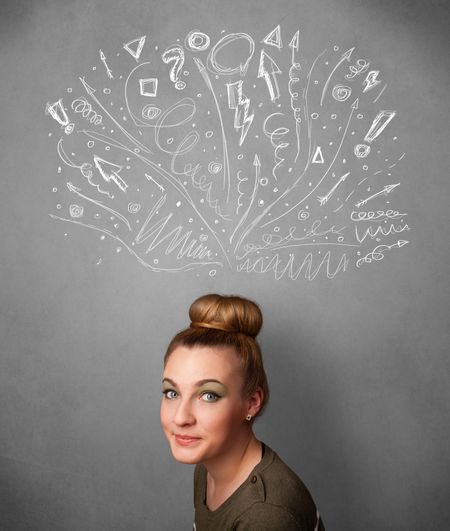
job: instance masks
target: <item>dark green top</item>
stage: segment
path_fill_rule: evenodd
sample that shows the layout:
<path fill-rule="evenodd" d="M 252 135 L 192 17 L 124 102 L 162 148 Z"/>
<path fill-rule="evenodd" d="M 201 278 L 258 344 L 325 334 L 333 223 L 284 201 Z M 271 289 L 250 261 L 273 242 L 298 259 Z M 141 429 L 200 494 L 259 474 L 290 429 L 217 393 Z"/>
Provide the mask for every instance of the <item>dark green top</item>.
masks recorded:
<path fill-rule="evenodd" d="M 274 451 L 267 446 L 263 445 L 263 458 L 255 467 L 244 483 L 215 511 L 208 510 L 206 503 L 206 483 L 207 469 L 202 465 L 196 465 L 194 475 L 194 496 L 195 518 L 194 531 L 226 531 L 230 530 L 251 531 L 325 531 L 313 500 L 307 488 L 299 478 L 279 457 Z"/>

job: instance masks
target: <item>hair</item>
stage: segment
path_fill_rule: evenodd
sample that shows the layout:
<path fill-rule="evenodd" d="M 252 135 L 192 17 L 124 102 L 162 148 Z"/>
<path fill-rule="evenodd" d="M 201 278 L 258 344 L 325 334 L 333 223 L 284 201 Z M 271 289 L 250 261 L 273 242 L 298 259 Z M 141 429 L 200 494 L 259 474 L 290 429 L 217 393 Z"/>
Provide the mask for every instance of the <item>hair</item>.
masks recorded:
<path fill-rule="evenodd" d="M 180 346 L 191 348 L 195 346 L 216 347 L 233 347 L 241 364 L 242 371 L 244 378 L 244 396 L 249 397 L 259 388 L 264 392 L 261 407 L 256 416 L 261 414 L 269 399 L 269 389 L 266 375 L 263 364 L 261 350 L 256 338 L 261 329 L 263 321 L 262 313 L 258 305 L 250 300 L 236 295 L 226 296 L 215 294 L 209 294 L 196 299 L 189 308 L 190 326 L 176 334 L 169 344 L 164 359 L 164 367 L 173 351 Z"/>

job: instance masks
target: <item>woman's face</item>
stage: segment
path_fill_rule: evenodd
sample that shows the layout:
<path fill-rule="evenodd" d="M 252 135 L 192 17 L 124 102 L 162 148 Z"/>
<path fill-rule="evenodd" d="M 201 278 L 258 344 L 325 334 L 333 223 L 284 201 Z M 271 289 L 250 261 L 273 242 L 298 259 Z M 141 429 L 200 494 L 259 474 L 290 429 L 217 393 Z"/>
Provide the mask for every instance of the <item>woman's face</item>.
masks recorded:
<path fill-rule="evenodd" d="M 165 367 L 163 377 L 163 395 L 160 414 L 162 427 L 168 440 L 175 459 L 184 463 L 211 463 L 236 449 L 249 429 L 248 423 L 245 418 L 249 411 L 250 402 L 243 397 L 243 379 L 238 358 L 233 348 L 195 346 L 191 348 L 180 346 L 170 354 Z"/>

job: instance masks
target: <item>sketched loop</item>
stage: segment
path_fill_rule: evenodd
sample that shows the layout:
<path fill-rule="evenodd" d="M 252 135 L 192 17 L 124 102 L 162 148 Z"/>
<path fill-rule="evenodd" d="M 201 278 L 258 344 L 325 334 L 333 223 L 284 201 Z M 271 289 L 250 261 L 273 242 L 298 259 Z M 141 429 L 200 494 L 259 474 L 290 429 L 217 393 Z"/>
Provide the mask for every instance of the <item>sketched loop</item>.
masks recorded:
<path fill-rule="evenodd" d="M 84 163 L 80 166 L 80 170 L 82 174 L 84 177 L 89 179 L 92 178 L 93 175 L 92 166 L 90 163 Z"/>
<path fill-rule="evenodd" d="M 217 174 L 221 171 L 223 166 L 221 163 L 215 162 L 210 162 L 208 165 L 208 171 L 212 174 Z"/>
<path fill-rule="evenodd" d="M 80 218 L 83 216 L 84 212 L 84 207 L 76 204 L 72 204 L 69 209 L 70 215 L 73 218 Z"/>
<path fill-rule="evenodd" d="M 356 144 L 354 148 L 354 153 L 357 158 L 365 158 L 370 153 L 371 149 L 369 145 L 365 144 Z"/>
<path fill-rule="evenodd" d="M 210 45 L 210 37 L 206 34 L 197 30 L 192 30 L 194 31 L 189 32 L 185 40 L 185 45 L 189 48 L 194 51 L 203 51 L 207 49 Z"/>
<path fill-rule="evenodd" d="M 141 206 L 139 203 L 135 203 L 131 202 L 128 205 L 128 212 L 132 214 L 135 214 L 139 212 L 141 208 Z"/>
<path fill-rule="evenodd" d="M 143 107 L 141 114 L 144 119 L 152 120 L 158 117 L 161 113 L 161 109 L 151 104 L 148 104 Z"/>
<path fill-rule="evenodd" d="M 66 127 L 65 125 L 64 131 L 66 135 L 70 135 L 74 130 L 75 124 L 71 122 Z"/>
<path fill-rule="evenodd" d="M 254 40 L 247 34 L 243 33 L 231 33 L 219 40 L 210 51 L 208 57 L 208 70 L 219 75 L 230 75 L 239 74 L 244 75 L 247 71 L 248 66 L 254 52 L 255 48 Z M 246 40 L 249 46 L 249 50 L 248 55 L 245 60 L 241 60 L 239 64 L 235 66 L 224 66 L 218 62 L 216 57 L 221 50 L 236 41 L 241 39 Z"/>
<path fill-rule="evenodd" d="M 305 210 L 300 210 L 297 217 L 298 217 L 298 220 L 307 220 L 310 216 L 309 212 Z"/>
<path fill-rule="evenodd" d="M 334 86 L 332 90 L 332 94 L 333 98 L 337 101 L 342 102 L 346 101 L 350 96 L 352 92 L 351 87 L 343 85 L 338 84 Z"/>
<path fill-rule="evenodd" d="M 71 108 L 75 113 L 79 113 L 92 124 L 96 125 L 100 125 L 102 122 L 102 116 L 93 110 L 92 105 L 88 103 L 88 102 L 83 96 L 72 101 Z"/>

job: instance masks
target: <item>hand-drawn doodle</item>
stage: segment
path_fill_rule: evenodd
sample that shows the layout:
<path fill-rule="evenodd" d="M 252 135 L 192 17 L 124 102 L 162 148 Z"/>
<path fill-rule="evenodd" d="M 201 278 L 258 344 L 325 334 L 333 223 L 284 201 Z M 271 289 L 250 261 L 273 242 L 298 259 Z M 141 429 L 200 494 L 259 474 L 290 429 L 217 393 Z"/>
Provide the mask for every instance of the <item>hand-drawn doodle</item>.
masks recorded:
<path fill-rule="evenodd" d="M 173 66 L 170 71 L 170 79 L 174 84 L 176 89 L 181 90 L 186 87 L 186 83 L 179 80 L 180 72 L 182 69 L 184 62 L 184 51 L 182 47 L 178 45 L 173 45 L 165 50 L 161 57 L 164 63 L 168 64 L 174 62 Z"/>
<path fill-rule="evenodd" d="M 243 80 L 238 80 L 237 82 L 231 83 L 227 83 L 229 108 L 235 110 L 234 125 L 235 130 L 240 130 L 240 135 L 239 146 L 242 146 L 243 143 L 254 118 L 254 114 L 249 115 L 250 100 L 243 93 Z"/>
<path fill-rule="evenodd" d="M 267 87 L 269 91 L 271 101 L 274 102 L 280 97 L 279 85 L 278 84 L 277 75 L 281 75 L 282 73 L 278 66 L 272 58 L 263 50 L 261 51 L 259 67 L 257 78 L 262 78 L 266 81 Z"/>
<path fill-rule="evenodd" d="M 74 123 L 71 123 L 65 110 L 61 99 L 57 101 L 52 104 L 48 103 L 46 105 L 46 114 L 50 114 L 60 125 L 67 135 L 71 134 L 74 129 Z"/>
<path fill-rule="evenodd" d="M 219 35 L 193 28 L 164 42 L 149 43 L 145 35 L 116 46 L 128 52 L 114 56 L 98 50 L 103 69 L 86 67 L 86 73 L 74 73 L 68 92 L 75 94 L 65 107 L 63 95 L 54 95 L 44 108 L 59 136 L 53 147 L 60 165 L 55 180 L 67 183 L 50 218 L 72 226 L 77 235 L 87 231 L 113 241 L 117 249 L 126 249 L 139 264 L 154 272 L 203 271 L 211 276 L 230 267 L 243 274 L 271 274 L 275 280 L 332 279 L 342 273 L 396 259 L 394 249 L 400 249 L 410 242 L 399 237 L 411 231 L 404 205 L 392 206 L 400 197 L 400 179 L 395 176 L 405 155 L 398 137 L 393 106 L 386 91 L 389 74 L 373 67 L 368 59 L 358 58 L 356 47 L 327 46 L 311 61 L 304 57 L 300 30 L 289 34 L 283 47 L 284 28 L 276 24 L 257 35 L 224 31 Z M 104 259 L 96 257 L 94 263 L 100 265 Z"/>
<path fill-rule="evenodd" d="M 157 93 L 158 83 L 158 79 L 156 78 L 148 78 L 144 79 L 140 79 L 139 81 L 140 87 L 140 92 L 141 96 L 156 97 Z"/>
<path fill-rule="evenodd" d="M 206 34 L 197 30 L 192 30 L 194 31 L 189 32 L 185 40 L 185 46 L 191 50 L 196 52 L 200 51 L 204 51 L 208 49 L 210 45 L 210 37 Z"/>
<path fill-rule="evenodd" d="M 123 43 L 123 47 L 137 62 L 139 59 L 146 40 L 146 36 L 142 36 L 139 38 L 137 38 L 130 41 L 124 44 Z"/>
<path fill-rule="evenodd" d="M 271 31 L 265 38 L 260 41 L 263 42 L 263 43 L 274 46 L 279 49 L 283 48 L 281 34 L 280 25 L 279 25 Z"/>
<path fill-rule="evenodd" d="M 112 71 L 109 67 L 106 60 L 106 57 L 103 51 L 100 48 L 99 52 L 100 58 L 106 70 L 108 78 L 110 79 L 114 79 L 114 77 Z"/>

